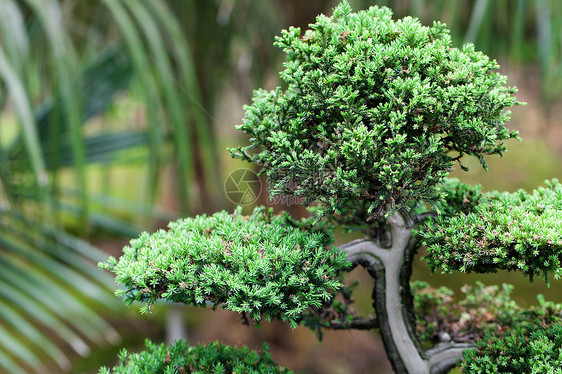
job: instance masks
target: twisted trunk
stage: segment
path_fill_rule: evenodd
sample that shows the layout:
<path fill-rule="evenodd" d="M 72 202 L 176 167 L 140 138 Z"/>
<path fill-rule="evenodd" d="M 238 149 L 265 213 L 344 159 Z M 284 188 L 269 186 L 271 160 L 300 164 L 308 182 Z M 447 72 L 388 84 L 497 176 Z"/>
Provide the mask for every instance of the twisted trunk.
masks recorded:
<path fill-rule="evenodd" d="M 415 248 L 411 240 L 411 228 L 399 214 L 395 214 L 387 220 L 390 226 L 391 242 L 389 247 L 385 248 L 370 240 L 356 240 L 339 247 L 346 252 L 351 263 L 363 265 L 376 282 L 373 291 L 374 306 L 380 326 L 381 334 L 386 351 L 396 373 L 419 374 L 436 374 L 445 373 L 456 365 L 456 360 L 469 345 L 449 343 L 443 343 L 423 353 L 415 335 L 415 321 L 409 282 L 411 274 L 411 266 L 415 252 Z"/>

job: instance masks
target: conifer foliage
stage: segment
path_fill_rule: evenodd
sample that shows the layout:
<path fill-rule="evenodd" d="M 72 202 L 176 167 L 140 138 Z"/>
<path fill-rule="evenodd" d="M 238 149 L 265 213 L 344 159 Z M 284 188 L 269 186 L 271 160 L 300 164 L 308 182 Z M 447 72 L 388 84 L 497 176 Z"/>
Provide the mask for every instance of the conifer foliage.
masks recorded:
<path fill-rule="evenodd" d="M 433 201 L 437 197 L 437 187 L 457 160 L 464 155 L 476 155 L 485 167 L 483 155 L 500 154 L 506 149 L 503 140 L 516 137 L 516 133 L 506 129 L 504 125 L 510 114 L 505 109 L 517 103 L 512 94 L 517 90 L 504 86 L 506 78 L 497 72 L 498 64 L 468 44 L 461 49 L 451 47 L 451 39 L 444 24 L 436 22 L 430 27 L 423 26 L 417 19 L 409 17 L 395 21 L 389 8 L 374 7 L 354 13 L 345 1 L 333 11 L 333 17 L 319 16 L 305 33 L 294 27 L 284 30 L 274 43 L 285 51 L 287 58 L 280 76 L 286 87 L 270 91 L 256 90 L 253 105 L 246 107 L 246 117 L 240 129 L 251 136 L 250 145 L 234 151 L 234 155 L 256 163 L 268 177 L 274 193 L 292 194 L 306 198 L 306 203 L 319 202 L 330 212 L 340 212 L 346 203 L 366 202 L 371 217 L 379 216 L 386 206 L 401 207 L 413 200 Z"/>
<path fill-rule="evenodd" d="M 116 273 L 118 282 L 125 286 L 125 290 L 117 291 L 127 304 L 138 301 L 147 303 L 146 312 L 157 299 L 199 306 L 222 307 L 248 316 L 257 321 L 264 317 L 268 320 L 275 317 L 289 322 L 295 328 L 300 318 L 310 307 L 319 307 L 324 302 L 332 298 L 332 294 L 342 286 L 337 277 L 340 271 L 350 266 L 343 253 L 330 247 L 332 236 L 318 228 L 306 228 L 306 222 L 295 221 L 286 215 L 273 216 L 272 209 L 255 208 L 253 215 L 245 216 L 238 211 L 231 215 L 224 211 L 210 216 L 183 219 L 169 223 L 169 230 L 160 230 L 153 234 L 144 233 L 125 248 L 120 259 L 111 258 L 102 266 Z"/>
<path fill-rule="evenodd" d="M 264 344 L 262 352 L 251 351 L 246 347 L 238 349 L 216 342 L 205 345 L 201 344 L 193 347 L 189 346 L 185 341 L 180 340 L 168 347 L 163 344 L 156 344 L 146 339 L 146 350 L 138 353 L 132 353 L 122 350 L 119 356 L 120 363 L 112 368 L 105 367 L 100 370 L 100 374 L 141 374 L 170 373 L 212 373 L 279 374 L 289 374 L 293 372 L 275 364 L 268 351 L 268 346 Z"/>
<path fill-rule="evenodd" d="M 540 187 L 531 194 L 523 190 L 514 193 L 496 192 L 482 194 L 479 187 L 453 182 L 452 189 L 447 192 L 452 196 L 444 202 L 460 207 L 457 211 L 452 207 L 444 207 L 448 212 L 428 221 L 418 231 L 422 245 L 428 248 L 428 255 L 424 257 L 433 272 L 440 268 L 444 272 L 450 274 L 453 270 L 482 273 L 495 272 L 499 269 L 519 271 L 533 279 L 534 275 L 542 275 L 548 283 L 548 274 L 553 274 L 557 280 L 562 274 L 562 186 L 558 180 L 546 181 L 546 187 Z"/>
<path fill-rule="evenodd" d="M 554 372 L 560 366 L 562 306 L 540 300 L 540 306 L 522 310 L 509 297 L 512 287 L 464 287 L 465 299 L 456 302 L 447 288 L 433 289 L 426 283 L 410 283 L 412 264 L 419 249 L 427 248 L 424 259 L 432 271 L 489 273 L 501 269 L 521 272 L 530 278 L 562 275 L 562 186 L 555 178 L 532 192 L 488 192 L 446 177 L 455 165 L 465 170 L 461 157 L 476 156 L 485 168 L 484 156 L 505 152 L 505 141 L 518 135 L 505 127 L 510 107 L 519 104 L 513 96 L 517 89 L 505 86 L 506 78 L 497 73 L 498 64 L 468 44 L 460 49 L 452 47 L 447 28 L 438 21 L 428 28 L 412 17 L 393 21 L 391 9 L 375 6 L 355 14 L 344 0 L 330 17 L 320 15 L 304 34 L 298 27 L 283 31 L 275 43 L 288 54 L 281 77 L 284 85 L 270 92 L 257 90 L 240 129 L 250 136 L 250 145 L 231 150 L 233 156 L 255 163 L 271 183 L 271 195 L 284 194 L 300 197 L 305 205 L 315 204 L 312 218 L 296 221 L 286 214 L 276 215 L 266 208 L 256 208 L 251 215 L 221 213 L 178 220 L 165 229 L 132 240 L 120 259 L 111 258 L 101 266 L 114 272 L 124 288 L 117 293 L 128 303 L 135 301 L 146 303 L 145 311 L 158 300 L 229 309 L 257 321 L 279 318 L 295 327 L 300 323 L 313 328 L 321 337 L 321 328 L 379 329 L 390 361 L 396 373 L 421 374 L 444 374 L 463 361 L 463 373 L 504 372 Z M 372 296 L 376 318 L 358 316 L 352 308 L 352 288 L 342 286 L 343 273 L 360 264 L 375 281 Z M 366 237 L 336 247 L 332 244 L 335 224 L 360 230 Z M 132 357 L 130 362 L 157 362 L 165 347 L 152 346 L 151 352 Z M 182 345 L 180 354 L 212 356 L 207 349 L 187 352 Z M 114 372 L 145 372 L 131 364 L 131 370 Z M 154 372 L 163 373 L 174 369 L 164 368 Z M 506 337 L 512 327 L 515 333 Z"/>

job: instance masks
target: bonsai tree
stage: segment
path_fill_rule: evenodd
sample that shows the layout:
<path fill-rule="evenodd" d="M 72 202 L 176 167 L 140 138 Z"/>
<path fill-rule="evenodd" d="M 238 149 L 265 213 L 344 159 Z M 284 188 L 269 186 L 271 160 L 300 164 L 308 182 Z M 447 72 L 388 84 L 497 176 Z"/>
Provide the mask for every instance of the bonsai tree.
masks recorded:
<path fill-rule="evenodd" d="M 281 76 L 284 85 L 272 91 L 257 90 L 239 129 L 250 136 L 249 145 L 230 150 L 233 156 L 254 163 L 269 182 L 271 195 L 292 195 L 311 208 L 310 217 L 299 220 L 260 206 L 247 216 L 239 210 L 178 220 L 162 230 L 133 239 L 119 260 L 111 258 L 101 266 L 114 272 L 122 288 L 116 292 L 128 303 L 142 302 L 146 312 L 158 299 L 211 308 L 219 307 L 239 313 L 245 320 L 280 319 L 294 327 L 301 323 L 321 334 L 322 329 L 379 329 L 391 364 L 397 373 L 444 373 L 459 364 L 465 373 L 502 372 L 508 373 L 553 372 L 562 365 L 561 306 L 540 299 L 539 306 L 524 310 L 510 299 L 511 286 L 465 286 L 463 299 L 455 300 L 448 288 L 435 289 L 422 282 L 411 282 L 411 268 L 417 252 L 427 252 L 422 258 L 433 271 L 490 273 L 502 269 L 521 272 L 531 279 L 559 277 L 562 271 L 562 185 L 555 179 L 531 192 L 482 192 L 480 188 L 446 177 L 456 167 L 466 170 L 462 159 L 474 155 L 486 169 L 485 155 L 501 155 L 506 149 L 504 141 L 519 137 L 505 127 L 510 107 L 521 104 L 514 99 L 515 88 L 506 86 L 506 78 L 497 72 L 498 64 L 468 44 L 459 49 L 453 47 L 446 26 L 438 21 L 428 28 L 412 17 L 393 21 L 391 9 L 376 6 L 354 14 L 345 0 L 328 17 L 321 14 L 304 34 L 298 27 L 283 31 L 274 43 L 288 55 Z M 217 344 L 199 348 L 150 346 L 149 352 L 131 356 L 124 354 L 114 372 L 158 372 L 141 365 L 157 358 L 162 365 L 180 365 L 185 372 L 198 372 L 192 356 L 202 355 L 214 366 L 206 372 L 241 372 L 225 365 L 244 361 L 220 350 Z M 376 317 L 360 316 L 351 308 L 352 290 L 343 284 L 343 275 L 359 264 L 374 278 L 373 303 Z M 236 356 L 253 355 L 243 372 L 281 372 L 264 352 L 265 360 L 246 350 Z M 335 247 L 333 231 L 338 227 L 362 233 L 363 238 Z"/>

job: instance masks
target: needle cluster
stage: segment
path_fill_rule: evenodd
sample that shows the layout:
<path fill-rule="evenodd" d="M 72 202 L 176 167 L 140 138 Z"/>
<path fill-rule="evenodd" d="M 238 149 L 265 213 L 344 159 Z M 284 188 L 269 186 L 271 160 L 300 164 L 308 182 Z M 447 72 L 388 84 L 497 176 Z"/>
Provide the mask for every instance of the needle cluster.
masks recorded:
<path fill-rule="evenodd" d="M 135 301 L 147 303 L 146 312 L 158 299 L 198 306 L 217 306 L 240 313 L 255 320 L 278 318 L 290 322 L 294 328 L 304 312 L 311 308 L 320 307 L 342 285 L 337 277 L 339 272 L 349 266 L 344 254 L 330 247 L 331 235 L 301 222 L 292 220 L 287 215 L 275 216 L 263 207 L 255 209 L 252 215 L 230 214 L 224 211 L 208 216 L 182 219 L 169 224 L 169 230 L 160 230 L 152 234 L 144 233 L 125 247 L 121 259 L 111 258 L 101 266 L 115 273 L 117 282 L 125 287 L 117 292 L 129 304 Z"/>
<path fill-rule="evenodd" d="M 428 252 L 424 258 L 432 270 L 436 271 L 440 268 L 445 273 L 450 273 L 455 270 L 466 272 L 488 273 L 502 269 L 512 271 L 519 271 L 533 279 L 537 275 L 542 275 L 548 283 L 548 274 L 553 274 L 556 279 L 562 275 L 562 185 L 555 179 L 546 182 L 546 186 L 538 188 L 531 193 L 521 190 L 514 193 L 500 192 L 480 193 L 480 188 L 457 182 L 450 183 L 447 188 L 447 197 L 441 206 L 444 213 L 428 220 L 415 232 Z"/>
<path fill-rule="evenodd" d="M 287 194 L 302 197 L 306 205 L 317 201 L 326 212 L 343 214 L 365 203 L 371 220 L 381 215 L 388 207 L 398 209 L 413 201 L 433 201 L 439 198 L 438 187 L 455 163 L 465 155 L 477 156 L 485 167 L 483 155 L 500 154 L 505 150 L 504 140 L 517 137 L 516 132 L 508 131 L 504 125 L 509 118 L 508 108 L 518 103 L 512 95 L 517 89 L 505 86 L 506 78 L 497 72 L 498 64 L 468 44 L 459 49 L 452 47 L 448 30 L 444 24 L 436 22 L 430 27 L 423 26 L 418 19 L 409 17 L 393 21 L 391 9 L 376 6 L 354 13 L 345 0 L 335 9 L 332 17 L 320 15 L 305 33 L 293 27 L 283 31 L 275 43 L 288 55 L 280 76 L 285 85 L 272 91 L 259 90 L 254 93 L 253 104 L 246 107 L 246 116 L 239 129 L 250 135 L 250 145 L 232 151 L 234 156 L 256 163 L 268 177 L 272 194 Z"/>

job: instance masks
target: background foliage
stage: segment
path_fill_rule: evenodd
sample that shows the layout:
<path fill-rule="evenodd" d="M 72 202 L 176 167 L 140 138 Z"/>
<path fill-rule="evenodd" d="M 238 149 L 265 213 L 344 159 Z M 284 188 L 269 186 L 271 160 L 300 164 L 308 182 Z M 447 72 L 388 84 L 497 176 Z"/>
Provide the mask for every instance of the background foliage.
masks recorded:
<path fill-rule="evenodd" d="M 92 347 L 117 343 L 116 327 L 107 322 L 108 316 L 123 312 L 118 301 L 110 293 L 114 281 L 94 267 L 106 255 L 87 241 L 115 235 L 135 237 L 139 230 L 177 216 L 161 208 L 162 196 L 174 195 L 169 206 L 184 214 L 214 211 L 224 206 L 217 145 L 225 141 L 217 136 L 240 121 L 239 117 L 226 126 L 217 121 L 225 86 L 235 87 L 246 103 L 252 88 L 265 86 L 280 62 L 272 45 L 273 35 L 290 25 L 305 27 L 319 14 L 333 8 L 334 1 L 228 0 L 197 1 L 173 0 L 162 2 L 135 0 L 72 1 L 68 0 L 0 0 L 0 227 L 0 370 L 17 372 L 48 368 L 49 372 L 68 371 L 77 355 L 88 355 Z M 350 1 L 355 10 L 374 4 L 391 6 L 397 17 L 418 16 L 425 25 L 436 19 L 448 23 L 455 46 L 471 40 L 486 54 L 502 58 L 512 65 L 536 67 L 540 73 L 543 109 L 558 99 L 562 85 L 562 5 L 558 0 Z"/>
<path fill-rule="evenodd" d="M 69 370 L 68 348 L 86 356 L 92 344 L 116 344 L 118 335 L 99 313 L 122 312 L 110 290 L 112 279 L 94 267 L 105 255 L 76 236 L 90 238 L 117 234 L 130 237 L 138 234 L 137 225 L 146 226 L 153 218 L 167 220 L 175 215 L 154 207 L 160 193 L 162 175 L 166 168 L 173 166 L 178 202 L 174 209 L 185 212 L 212 210 L 222 203 L 210 112 L 222 78 L 217 67 L 208 72 L 209 60 L 222 59 L 222 72 L 231 71 L 230 50 L 249 39 L 231 31 L 242 21 L 252 31 L 248 17 L 267 23 L 267 4 L 251 8 L 246 4 L 222 11 L 219 24 L 214 19 L 227 4 L 220 2 L 168 2 L 107 0 L 98 2 L 3 0 L 0 18 L 0 105 L 2 112 L 0 151 L 0 182 L 3 214 L 0 220 L 0 263 L 4 271 L 0 272 L 0 337 L 0 366 L 11 373 L 43 367 L 43 362 L 56 361 L 59 370 Z M 141 111 L 135 118 L 126 118 L 130 111 Z M 212 30 L 197 28 L 212 25 Z M 49 342 L 50 333 L 57 338 Z"/>

